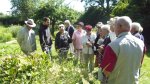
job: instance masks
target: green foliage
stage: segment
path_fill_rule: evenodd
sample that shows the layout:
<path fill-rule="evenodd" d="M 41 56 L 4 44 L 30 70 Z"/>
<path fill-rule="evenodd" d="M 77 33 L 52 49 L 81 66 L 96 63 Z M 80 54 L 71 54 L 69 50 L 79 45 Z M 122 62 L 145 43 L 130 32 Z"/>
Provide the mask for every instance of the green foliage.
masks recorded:
<path fill-rule="evenodd" d="M 61 23 L 65 20 L 68 19 L 72 22 L 75 22 L 78 18 L 80 16 L 80 12 L 79 14 L 78 12 L 73 10 L 74 9 L 71 9 L 68 7 L 62 4 L 64 0 L 48 0 L 48 2 L 42 2 L 42 3 L 37 11 L 35 17 L 34 15 L 35 21 L 36 19 L 38 23 L 42 23 L 41 22 L 44 16 L 45 17 L 49 17 L 51 19 L 51 23 L 52 27 L 51 30 L 53 36 L 54 34 L 55 29 L 57 26 L 55 25 Z"/>
<path fill-rule="evenodd" d="M 7 29 L 2 26 L 0 26 L 0 31 L 1 29 L 0 34 L 0 42 L 6 42 L 11 40 L 12 39 L 12 35 Z"/>
<path fill-rule="evenodd" d="M 53 46 L 52 49 L 52 56 L 53 54 L 52 60 L 50 60 L 48 55 L 45 54 L 41 51 L 38 39 L 37 40 L 38 45 L 37 43 L 38 48 L 36 52 L 32 54 L 34 56 L 25 56 L 21 51 L 18 44 L 14 43 L 12 44 L 0 43 L 0 84 L 77 84 L 75 83 L 82 84 L 89 84 L 87 83 L 94 84 L 100 84 L 98 80 L 95 77 L 91 76 L 89 81 L 85 80 L 81 75 L 81 69 L 73 64 L 73 58 L 71 58 L 69 54 L 68 59 L 65 60 L 64 59 L 62 64 L 59 64 L 58 57 L 58 55 Z M 146 54 L 143 62 L 144 62 L 141 70 L 140 83 L 141 84 L 149 84 L 150 82 L 149 83 L 150 78 L 148 77 L 150 76 L 149 69 L 150 71 L 149 64 L 150 58 L 148 57 L 149 53 L 146 57 Z"/>
<path fill-rule="evenodd" d="M 16 25 L 20 24 L 21 25 L 25 23 L 17 16 L 13 16 L 3 15 L 5 16 L 1 16 L 0 19 L 0 24 L 8 26 L 9 25 L 13 25 L 11 24 Z"/>
<path fill-rule="evenodd" d="M 100 7 L 97 7 L 93 6 L 91 7 L 80 17 L 78 21 L 82 21 L 86 24 L 91 24 L 89 25 L 96 26 L 94 25 L 98 23 L 97 22 L 101 21 L 102 22 L 106 22 L 107 20 L 108 18 L 109 20 L 109 16 L 106 12 L 105 9 L 104 9 Z"/>
<path fill-rule="evenodd" d="M 127 3 L 119 2 L 112 11 L 111 16 L 120 16 L 126 14 L 126 11 L 125 11 L 129 4 Z"/>
<path fill-rule="evenodd" d="M 4 84 L 11 83 L 31 83 L 35 84 L 33 83 L 37 80 L 43 80 L 46 74 L 45 74 L 46 72 L 44 71 L 47 71 L 46 67 L 50 67 L 49 61 L 48 63 L 47 61 L 49 60 L 44 57 L 45 55 L 38 57 L 37 55 L 35 59 L 34 57 L 35 60 L 31 60 L 34 58 L 26 57 L 22 57 L 18 56 L 12 57 L 8 57 L 3 60 L 1 64 L 0 73 L 1 74 L 0 77 L 3 79 L 0 79 L 0 83 Z M 44 58 L 41 61 L 41 59 L 43 56 Z"/>
<path fill-rule="evenodd" d="M 105 23 L 109 20 L 110 16 L 110 14 L 112 10 L 115 6 L 117 2 L 117 0 L 80 0 L 83 1 L 86 3 L 85 8 L 86 6 L 86 11 L 85 12 L 79 19 L 79 21 L 82 21 L 86 24 L 92 24 L 90 25 L 95 26 L 95 23 L 96 25 L 98 21 L 99 23 L 99 21 Z"/>
<path fill-rule="evenodd" d="M 6 42 L 11 40 L 12 38 L 12 34 L 10 33 L 0 33 L 0 42 Z"/>
<path fill-rule="evenodd" d="M 1 26 L 0 27 L 0 42 L 5 42 L 9 41 L 13 38 L 16 38 L 18 30 L 22 27 L 20 26 L 14 25 L 10 25 L 12 26 L 5 28 L 7 27 Z"/>
<path fill-rule="evenodd" d="M 16 16 L 20 16 L 21 18 L 21 20 L 28 19 L 26 18 L 31 18 L 33 16 L 36 9 L 36 6 L 38 6 L 37 3 L 39 0 L 10 0 L 12 5 L 12 11 L 13 9 L 12 14 Z"/>
<path fill-rule="evenodd" d="M 120 0 L 116 7 L 114 8 L 111 14 L 111 16 L 122 16 L 126 15 L 130 17 L 133 21 L 134 22 L 139 22 L 142 26 L 144 29 L 143 36 L 144 34 L 146 44 L 148 44 L 149 46 L 150 42 L 149 34 L 150 30 L 149 28 L 150 26 L 149 22 L 150 20 L 150 8 L 149 10 L 150 6 L 150 1 L 148 0 L 138 0 L 140 1 L 134 0 Z"/>
<path fill-rule="evenodd" d="M 65 61 L 60 65 L 58 62 L 58 58 L 56 55 L 55 59 L 53 56 L 53 61 L 51 61 L 47 55 L 43 53 L 41 53 L 41 50 L 39 50 L 32 55 L 34 56 L 24 56 L 22 52 L 20 52 L 19 46 L 15 44 L 7 44 L 3 45 L 3 43 L 1 43 L 0 50 L 0 83 L 3 84 L 9 84 L 7 83 L 16 84 L 28 83 L 33 84 L 58 84 L 65 83 L 74 84 L 80 82 L 82 82 L 82 80 L 80 76 L 80 69 L 74 66 L 72 62 L 73 61 L 72 59 L 70 60 Z M 54 52 L 56 53 L 52 48 L 53 52 L 52 53 L 54 57 Z M 39 47 L 39 44 L 38 45 Z"/>
<path fill-rule="evenodd" d="M 86 3 L 86 7 L 97 6 L 99 6 L 104 8 L 107 7 L 106 8 L 112 5 L 115 5 L 117 2 L 117 0 L 80 0 L 82 1 L 80 2 L 84 1 Z M 106 5 L 107 6 L 105 6 L 105 5 Z"/>
<path fill-rule="evenodd" d="M 14 25 L 13 27 L 13 25 L 9 27 L 9 30 L 14 38 L 16 38 L 18 32 L 21 27 L 22 26 Z"/>

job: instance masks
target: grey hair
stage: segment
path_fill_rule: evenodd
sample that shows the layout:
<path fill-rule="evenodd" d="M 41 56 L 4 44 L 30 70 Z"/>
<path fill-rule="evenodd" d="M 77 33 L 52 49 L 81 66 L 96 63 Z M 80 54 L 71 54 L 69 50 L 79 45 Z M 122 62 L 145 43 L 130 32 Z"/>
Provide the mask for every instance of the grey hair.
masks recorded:
<path fill-rule="evenodd" d="M 71 25 L 70 21 L 69 20 L 65 20 L 64 23 L 66 23 L 70 25 Z"/>
<path fill-rule="evenodd" d="M 109 33 L 110 31 L 110 25 L 103 25 L 102 24 L 101 29 L 104 29 L 108 31 Z"/>
<path fill-rule="evenodd" d="M 136 28 L 134 29 L 138 32 L 140 32 L 142 27 L 141 27 L 140 23 L 136 22 L 133 22 L 131 26 L 133 27 L 131 28 Z"/>
<path fill-rule="evenodd" d="M 119 25 L 123 26 L 124 29 L 130 31 L 131 29 L 132 20 L 127 16 L 120 16 L 122 17 L 117 17 L 116 22 L 117 25 Z"/>
<path fill-rule="evenodd" d="M 100 27 L 104 24 L 102 22 L 98 22 L 96 25 L 97 28 L 102 28 Z"/>
<path fill-rule="evenodd" d="M 140 30 L 139 32 L 142 33 L 143 31 L 143 27 L 141 25 Z"/>

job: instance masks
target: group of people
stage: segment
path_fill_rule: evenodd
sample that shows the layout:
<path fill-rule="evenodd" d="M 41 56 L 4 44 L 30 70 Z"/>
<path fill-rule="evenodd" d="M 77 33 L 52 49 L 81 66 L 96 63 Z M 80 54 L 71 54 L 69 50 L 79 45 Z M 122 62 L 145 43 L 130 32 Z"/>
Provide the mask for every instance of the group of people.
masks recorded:
<path fill-rule="evenodd" d="M 59 60 L 60 64 L 65 58 L 66 60 L 68 52 L 69 48 L 71 53 L 74 55 L 74 64 L 80 65 L 83 73 L 84 77 L 88 77 L 88 73 L 91 73 L 94 69 L 94 67 L 98 67 L 99 69 L 98 75 L 101 82 L 101 84 L 138 84 L 138 80 L 140 69 L 141 68 L 145 49 L 144 40 L 144 38 L 142 34 L 143 29 L 139 22 L 132 22 L 132 20 L 127 16 L 122 16 L 120 17 L 115 17 L 110 19 L 107 24 L 103 24 L 102 22 L 98 22 L 96 25 L 97 29 L 97 32 L 92 31 L 93 27 L 90 25 L 86 25 L 85 26 L 83 22 L 77 22 L 75 29 L 71 24 L 69 20 L 65 20 L 64 23 L 59 25 L 59 30 L 57 34 L 56 33 L 55 44 L 55 48 L 57 52 L 58 50 L 59 56 Z M 25 21 L 26 27 L 23 28 L 19 31 L 17 36 L 17 40 L 23 52 L 28 55 L 36 49 L 35 32 L 31 29 L 36 26 L 36 25 L 32 19 L 27 19 L 29 20 Z M 50 22 L 50 18 L 44 17 L 43 22 L 40 27 L 39 32 L 40 43 L 42 50 L 47 52 L 48 54 L 51 50 L 52 43 L 51 36 L 49 26 Z"/>

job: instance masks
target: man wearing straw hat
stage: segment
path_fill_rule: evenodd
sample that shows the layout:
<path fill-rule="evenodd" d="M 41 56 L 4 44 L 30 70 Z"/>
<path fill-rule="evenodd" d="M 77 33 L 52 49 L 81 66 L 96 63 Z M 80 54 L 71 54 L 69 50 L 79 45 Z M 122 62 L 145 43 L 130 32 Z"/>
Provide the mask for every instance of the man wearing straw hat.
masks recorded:
<path fill-rule="evenodd" d="M 35 32 L 31 29 L 37 25 L 35 24 L 33 19 L 27 19 L 29 20 L 25 21 L 26 26 L 20 29 L 17 35 L 17 41 L 21 48 L 21 49 L 23 52 L 24 53 L 27 55 L 28 55 L 32 54 L 30 53 L 36 50 L 36 46 L 35 33 Z"/>

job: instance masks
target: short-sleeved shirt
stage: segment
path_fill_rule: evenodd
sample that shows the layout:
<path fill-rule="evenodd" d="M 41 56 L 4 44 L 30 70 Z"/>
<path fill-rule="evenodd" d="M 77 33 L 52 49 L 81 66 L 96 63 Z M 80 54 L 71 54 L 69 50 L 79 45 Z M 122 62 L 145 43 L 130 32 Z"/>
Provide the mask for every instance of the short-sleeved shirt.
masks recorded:
<path fill-rule="evenodd" d="M 82 49 L 83 48 L 81 40 L 83 35 L 85 34 L 84 31 L 85 30 L 78 31 L 80 30 L 76 30 L 73 34 L 72 38 L 74 41 L 74 45 L 75 43 L 74 48 L 77 49 Z"/>
<path fill-rule="evenodd" d="M 91 34 L 90 36 L 84 35 L 82 38 L 83 51 L 81 51 L 85 54 L 93 54 L 94 52 L 92 48 L 93 47 L 89 47 L 85 44 L 89 41 L 91 41 L 93 44 L 96 38 L 96 34 L 92 33 Z"/>

